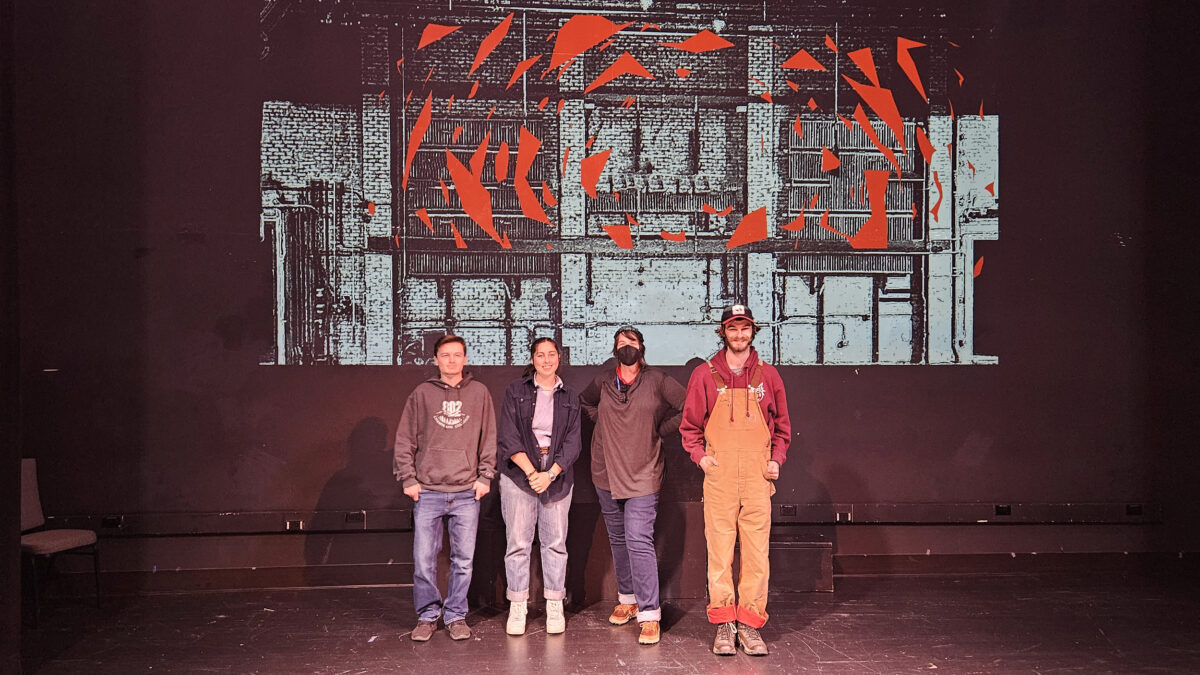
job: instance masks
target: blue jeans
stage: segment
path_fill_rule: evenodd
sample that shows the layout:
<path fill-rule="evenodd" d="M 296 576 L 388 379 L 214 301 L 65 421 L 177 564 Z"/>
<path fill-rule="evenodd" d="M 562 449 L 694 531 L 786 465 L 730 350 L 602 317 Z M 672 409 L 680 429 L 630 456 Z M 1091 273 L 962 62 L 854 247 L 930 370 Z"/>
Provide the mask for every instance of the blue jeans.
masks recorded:
<path fill-rule="evenodd" d="M 474 550 L 479 518 L 479 504 L 472 489 L 456 492 L 440 492 L 423 489 L 413 507 L 414 529 L 414 570 L 413 589 L 415 610 L 420 621 L 436 621 L 441 616 L 446 624 L 467 617 L 467 592 L 471 581 Z M 443 537 L 443 516 L 448 520 L 450 547 L 450 565 L 448 594 L 444 601 L 437 586 L 437 564 Z"/>
<path fill-rule="evenodd" d="M 531 549 L 536 525 L 540 547 L 545 600 L 561 600 L 565 598 L 568 520 L 573 488 L 557 501 L 543 503 L 539 497 L 525 491 L 506 474 L 500 474 L 500 495 L 502 514 L 506 529 L 507 547 L 504 559 L 507 583 L 506 598 L 511 601 L 527 601 L 529 597 Z"/>
<path fill-rule="evenodd" d="M 661 620 L 658 567 L 653 537 L 657 512 L 658 494 L 622 499 L 613 499 L 610 492 L 597 488 L 600 507 L 605 521 L 614 562 L 614 570 L 618 585 L 618 601 L 624 604 L 637 604 L 639 609 L 637 616 L 637 622 Z"/>

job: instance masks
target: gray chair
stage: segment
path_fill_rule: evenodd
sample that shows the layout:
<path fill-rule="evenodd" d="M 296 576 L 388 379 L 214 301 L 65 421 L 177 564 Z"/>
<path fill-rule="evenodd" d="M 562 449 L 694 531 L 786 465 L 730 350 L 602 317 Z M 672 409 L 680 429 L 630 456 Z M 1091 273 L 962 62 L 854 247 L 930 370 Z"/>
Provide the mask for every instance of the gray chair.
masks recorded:
<path fill-rule="evenodd" d="M 30 586 L 32 597 L 33 612 L 32 617 L 35 626 L 40 612 L 40 584 L 38 570 L 39 561 L 46 561 L 47 569 L 52 570 L 54 557 L 60 553 L 92 555 L 97 607 L 100 606 L 99 554 L 96 534 L 93 530 L 73 529 L 41 529 L 45 522 L 38 489 L 36 459 L 23 458 L 21 468 L 21 547 L 23 556 L 28 557 L 31 579 Z"/>

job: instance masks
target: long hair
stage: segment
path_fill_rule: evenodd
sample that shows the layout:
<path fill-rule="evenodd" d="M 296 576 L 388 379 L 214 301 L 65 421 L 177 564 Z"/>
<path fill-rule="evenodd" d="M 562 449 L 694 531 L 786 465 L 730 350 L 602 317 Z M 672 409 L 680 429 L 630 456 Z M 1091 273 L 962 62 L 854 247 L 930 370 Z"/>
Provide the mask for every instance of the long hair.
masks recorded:
<path fill-rule="evenodd" d="M 536 372 L 536 367 L 533 365 L 532 360 L 537 351 L 538 346 L 543 343 L 548 342 L 554 345 L 555 351 L 559 353 L 560 357 L 560 367 L 561 365 L 561 350 L 558 344 L 553 338 L 547 337 L 539 337 L 532 342 L 530 346 L 530 362 L 526 367 L 523 373 L 523 377 L 528 377 Z"/>

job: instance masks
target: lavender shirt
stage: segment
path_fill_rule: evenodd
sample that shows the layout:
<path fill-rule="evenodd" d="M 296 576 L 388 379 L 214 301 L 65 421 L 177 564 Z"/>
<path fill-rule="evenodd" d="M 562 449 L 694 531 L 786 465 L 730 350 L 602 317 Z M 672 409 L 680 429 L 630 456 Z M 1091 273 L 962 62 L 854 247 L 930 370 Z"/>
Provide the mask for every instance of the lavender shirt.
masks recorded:
<path fill-rule="evenodd" d="M 553 412 L 554 392 L 563 386 L 562 380 L 556 376 L 555 386 L 548 390 L 544 389 L 534 381 L 537 393 L 532 420 L 532 429 L 535 440 L 539 447 L 546 447 L 550 445 L 551 434 L 553 425 Z"/>

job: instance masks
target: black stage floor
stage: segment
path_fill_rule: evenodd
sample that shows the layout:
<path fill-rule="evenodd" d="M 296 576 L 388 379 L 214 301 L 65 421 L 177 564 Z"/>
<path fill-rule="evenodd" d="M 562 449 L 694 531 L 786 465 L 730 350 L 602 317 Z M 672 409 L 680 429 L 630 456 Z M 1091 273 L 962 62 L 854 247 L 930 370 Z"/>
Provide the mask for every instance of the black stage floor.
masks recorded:
<path fill-rule="evenodd" d="M 504 634 L 504 613 L 497 609 L 474 610 L 469 618 L 476 637 L 457 644 L 441 628 L 429 643 L 413 643 L 408 637 L 413 621 L 409 587 L 379 587 L 218 592 L 111 598 L 100 611 L 83 598 L 50 599 L 38 628 L 23 631 L 24 671 L 52 673 L 217 672 L 222 673 L 487 673 L 757 672 L 896 673 L 1200 672 L 1200 588 L 1194 583 L 1163 583 L 1127 574 L 1075 576 L 1043 574 L 1021 575 L 838 577 L 836 593 L 773 596 L 770 621 L 763 632 L 773 651 L 768 657 L 718 657 L 710 653 L 712 633 L 699 600 L 672 601 L 665 604 L 663 640 L 658 646 L 638 646 L 636 625 L 608 626 L 609 602 L 599 602 L 570 613 L 565 635 L 546 636 L 541 606 L 532 614 L 527 635 L 513 638 Z"/>

